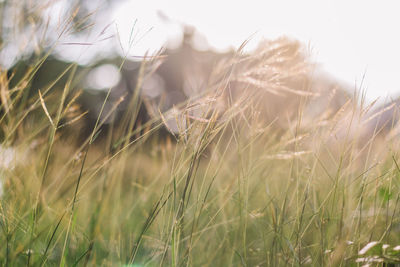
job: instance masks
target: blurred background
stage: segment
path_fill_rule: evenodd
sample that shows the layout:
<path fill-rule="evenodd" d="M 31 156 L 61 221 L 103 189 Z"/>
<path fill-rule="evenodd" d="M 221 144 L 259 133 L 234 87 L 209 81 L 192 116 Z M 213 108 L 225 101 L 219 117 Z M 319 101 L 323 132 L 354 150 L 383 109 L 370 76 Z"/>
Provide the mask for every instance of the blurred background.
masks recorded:
<path fill-rule="evenodd" d="M 187 24 L 195 26 L 202 35 L 197 38 L 197 48 L 203 48 L 209 46 L 220 51 L 239 46 L 246 39 L 251 37 L 251 41 L 246 47 L 250 50 L 257 46 L 260 40 L 264 38 L 271 39 L 284 35 L 297 39 L 309 47 L 314 61 L 320 63 L 323 69 L 336 78 L 352 86 L 359 85 L 364 78 L 363 86 L 367 89 L 367 99 L 372 100 L 381 97 L 397 95 L 400 91 L 396 77 L 399 73 L 400 54 L 398 50 L 400 46 L 400 37 L 396 33 L 400 24 L 400 18 L 398 12 L 400 5 L 398 1 L 383 1 L 378 4 L 374 1 L 364 1 L 360 0 L 352 1 L 320 1 L 316 0 L 296 1 L 287 0 L 281 1 L 250 1 L 245 3 L 241 1 L 209 1 L 196 2 L 173 0 L 175 1 L 147 1 L 140 4 L 134 1 L 125 2 L 115 9 L 114 18 L 121 26 L 121 32 L 129 32 L 129 21 L 137 17 L 142 28 L 154 27 L 153 32 L 148 35 L 133 53 L 142 53 L 148 48 L 154 49 L 169 40 L 179 39 L 182 35 L 179 29 L 179 24 Z"/>
<path fill-rule="evenodd" d="M 372 1 L 320 1 L 316 0 L 294 1 L 213 1 L 190 2 L 178 0 L 168 1 L 155 0 L 143 1 L 121 0 L 68 0 L 22 1 L 0 0 L 0 36 L 1 40 L 0 65 L 2 69 L 7 69 L 15 84 L 32 65 L 35 59 L 45 55 L 49 56 L 33 78 L 31 87 L 34 91 L 44 87 L 53 81 L 72 63 L 78 64 L 79 68 L 76 78 L 76 87 L 83 90 L 79 103 L 89 112 L 88 119 L 93 123 L 100 112 L 102 102 L 109 88 L 113 88 L 109 103 L 105 107 L 105 114 L 112 109 L 115 101 L 128 95 L 133 95 L 138 84 L 141 63 L 146 59 L 163 58 L 158 63 L 153 62 L 152 74 L 140 84 L 141 95 L 157 104 L 151 108 L 151 103 L 139 109 L 138 117 L 147 120 L 151 112 L 165 111 L 205 89 L 213 68 L 219 60 L 230 57 L 245 42 L 244 53 L 252 53 L 266 40 L 273 40 L 284 36 L 291 40 L 297 40 L 303 45 L 302 52 L 315 66 L 314 87 L 323 87 L 326 93 L 333 88 L 351 96 L 355 90 L 364 92 L 367 102 L 376 101 L 381 104 L 393 102 L 400 92 L 397 76 L 400 70 L 400 38 L 397 32 L 400 21 L 397 1 L 383 1 L 379 5 Z M 346 101 L 343 96 L 336 105 L 336 109 Z M 170 130 L 175 131 L 178 126 L 171 121 Z M 124 110 L 128 104 L 123 102 L 117 110 Z M 319 101 L 318 111 L 324 107 L 323 101 Z M 114 121 L 115 116 L 108 117 L 106 123 Z"/>
<path fill-rule="evenodd" d="M 237 47 L 245 40 L 250 38 L 250 42 L 245 46 L 248 51 L 254 49 L 262 38 L 273 39 L 285 35 L 300 41 L 310 49 L 313 60 L 321 65 L 321 69 L 353 88 L 361 86 L 367 89 L 367 100 L 396 96 L 400 91 L 397 79 L 400 69 L 398 62 L 400 62 L 400 38 L 397 33 L 400 22 L 398 1 L 385 0 L 378 4 L 374 1 L 320 1 L 316 0 L 296 1 L 252 1 L 248 2 L 223 0 L 219 1 L 211 1 L 207 0 L 199 2 L 176 0 L 166 2 L 159 0 L 140 1 L 124 0 L 100 0 L 18 1 L 2 0 L 0 3 L 2 11 L 1 27 L 2 47 L 0 58 L 1 67 L 8 68 L 21 59 L 21 50 L 25 55 L 31 53 L 37 45 L 50 44 L 49 39 L 54 41 L 62 30 L 61 22 L 79 5 L 77 21 L 88 16 L 75 34 L 69 34 L 59 43 L 81 43 L 81 45 L 61 45 L 53 52 L 59 60 L 74 61 L 87 65 L 104 58 L 127 54 L 129 59 L 136 60 L 148 52 L 152 53 L 162 47 L 177 48 L 182 41 L 184 26 L 191 26 L 196 29 L 193 41 L 193 47 L 199 50 L 209 50 L 224 52 Z M 32 27 L 41 27 L 46 41 L 41 36 L 31 37 Z M 20 16 L 20 21 L 15 21 L 15 12 L 25 12 L 26 16 Z M 102 36 L 97 36 L 107 25 L 109 26 Z M 83 43 L 92 44 L 83 47 Z M 43 44 L 37 43 L 39 39 Z"/>

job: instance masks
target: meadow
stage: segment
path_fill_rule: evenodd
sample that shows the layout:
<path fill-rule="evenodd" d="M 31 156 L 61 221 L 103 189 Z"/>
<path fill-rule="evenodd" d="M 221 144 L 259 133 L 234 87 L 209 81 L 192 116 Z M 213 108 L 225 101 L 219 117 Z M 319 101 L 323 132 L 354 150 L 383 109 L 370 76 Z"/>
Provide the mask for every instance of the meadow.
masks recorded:
<path fill-rule="evenodd" d="M 138 94 L 129 95 L 127 107 L 117 124 L 105 123 L 124 99 L 114 99 L 109 110 L 103 109 L 111 99 L 112 87 L 108 90 L 94 125 L 86 135 L 79 129 L 86 114 L 76 103 L 80 93 L 74 82 L 78 66 L 72 63 L 43 88 L 34 91 L 29 84 L 51 53 L 40 53 L 16 82 L 5 69 L 0 71 L 0 181 L 2 186 L 0 201 L 0 262 L 2 266 L 282 266 L 393 266 L 400 263 L 400 164 L 398 136 L 392 134 L 395 127 L 394 121 L 387 122 L 389 134 L 382 127 L 368 128 L 364 126 L 384 112 L 372 112 L 374 104 L 366 103 L 362 87 L 357 89 L 342 105 L 329 108 L 335 97 L 328 91 L 320 91 L 317 100 L 325 99 L 328 103 L 322 112 L 310 112 L 316 97 L 312 87 L 298 85 L 309 72 L 306 58 L 299 54 L 302 47 L 283 39 L 264 44 L 255 54 L 245 55 L 240 48 L 229 58 L 215 66 L 205 91 L 164 112 L 154 109 L 151 120 L 138 123 L 139 105 L 147 101 Z M 142 62 L 144 72 L 157 61 L 159 57 L 150 57 Z M 176 129 L 170 129 L 171 122 L 176 123 Z"/>

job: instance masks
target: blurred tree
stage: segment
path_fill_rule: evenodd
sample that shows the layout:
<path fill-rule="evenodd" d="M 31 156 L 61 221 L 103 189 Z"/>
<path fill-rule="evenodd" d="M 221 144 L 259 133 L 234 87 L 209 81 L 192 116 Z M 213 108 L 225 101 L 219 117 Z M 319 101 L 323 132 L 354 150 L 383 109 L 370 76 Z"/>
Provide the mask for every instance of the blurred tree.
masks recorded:
<path fill-rule="evenodd" d="M 102 31 L 110 22 L 110 9 L 125 0 L 43 0 L 39 1 L 29 0 L 2 0 L 0 3 L 0 66 L 7 68 L 15 64 L 16 61 L 28 57 L 33 53 L 39 55 L 48 51 L 58 42 L 62 42 L 66 40 L 78 40 L 92 32 Z"/>

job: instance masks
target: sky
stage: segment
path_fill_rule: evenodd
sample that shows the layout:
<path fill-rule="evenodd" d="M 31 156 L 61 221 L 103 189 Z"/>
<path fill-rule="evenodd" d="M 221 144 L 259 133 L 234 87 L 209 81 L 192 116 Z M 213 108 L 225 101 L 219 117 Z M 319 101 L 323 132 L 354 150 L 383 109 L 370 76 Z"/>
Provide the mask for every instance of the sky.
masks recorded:
<path fill-rule="evenodd" d="M 368 100 L 383 99 L 400 95 L 400 84 L 397 80 L 400 74 L 400 36 L 399 32 L 400 20 L 400 1 L 392 0 L 373 1 L 367 0 L 301 0 L 258 1 L 212 0 L 193 1 L 183 0 L 152 0 L 142 1 L 128 0 L 112 11 L 112 19 L 115 21 L 122 44 L 128 44 L 133 28 L 140 40 L 130 49 L 130 55 L 137 56 L 143 55 L 147 50 L 154 51 L 169 42 L 169 46 L 176 45 L 181 37 L 181 28 L 184 24 L 194 26 L 204 36 L 201 40 L 215 49 L 222 50 L 239 47 L 242 42 L 251 37 L 251 41 L 246 49 L 251 50 L 263 39 L 274 39 L 284 35 L 301 41 L 311 51 L 311 60 L 320 64 L 322 69 L 352 88 L 366 88 Z"/>

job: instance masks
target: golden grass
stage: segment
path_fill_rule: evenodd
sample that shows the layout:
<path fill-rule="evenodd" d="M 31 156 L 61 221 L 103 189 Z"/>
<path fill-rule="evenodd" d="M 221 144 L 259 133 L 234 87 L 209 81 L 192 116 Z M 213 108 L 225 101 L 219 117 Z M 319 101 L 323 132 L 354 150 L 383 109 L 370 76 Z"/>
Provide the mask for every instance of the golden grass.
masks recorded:
<path fill-rule="evenodd" d="M 72 81 L 77 67 L 73 64 L 59 74 L 56 80 L 67 77 L 60 92 L 54 86 L 55 82 L 29 96 L 29 81 L 47 56 L 39 57 L 32 67 L 14 87 L 9 86 L 5 74 L 1 75 L 1 133 L 0 159 L 11 156 L 10 165 L 0 165 L 0 177 L 3 189 L 0 199 L 0 263 L 6 266 L 36 265 L 85 266 L 183 266 L 284 266 L 288 265 L 341 266 L 379 262 L 398 263 L 400 238 L 399 203 L 400 169 L 398 163 L 399 142 L 393 138 L 387 141 L 378 129 L 366 137 L 364 124 L 380 114 L 369 115 L 362 96 L 348 97 L 347 93 L 315 81 L 314 68 L 299 43 L 283 38 L 263 44 L 254 54 L 242 54 L 241 49 L 215 67 L 209 81 L 207 90 L 167 112 L 154 112 L 151 121 L 133 128 L 140 99 L 137 93 L 131 98 L 121 124 L 109 128 L 102 138 L 97 139 L 104 121 L 99 118 L 89 137 L 77 146 L 76 135 L 67 135 L 68 131 L 77 131 L 75 121 L 84 116 L 74 108 L 75 94 Z M 161 134 L 160 128 L 175 118 L 182 126 L 172 135 Z M 317 101 L 324 101 L 326 109 L 316 112 L 312 109 Z M 117 100 L 112 106 L 117 108 L 121 100 Z"/>

